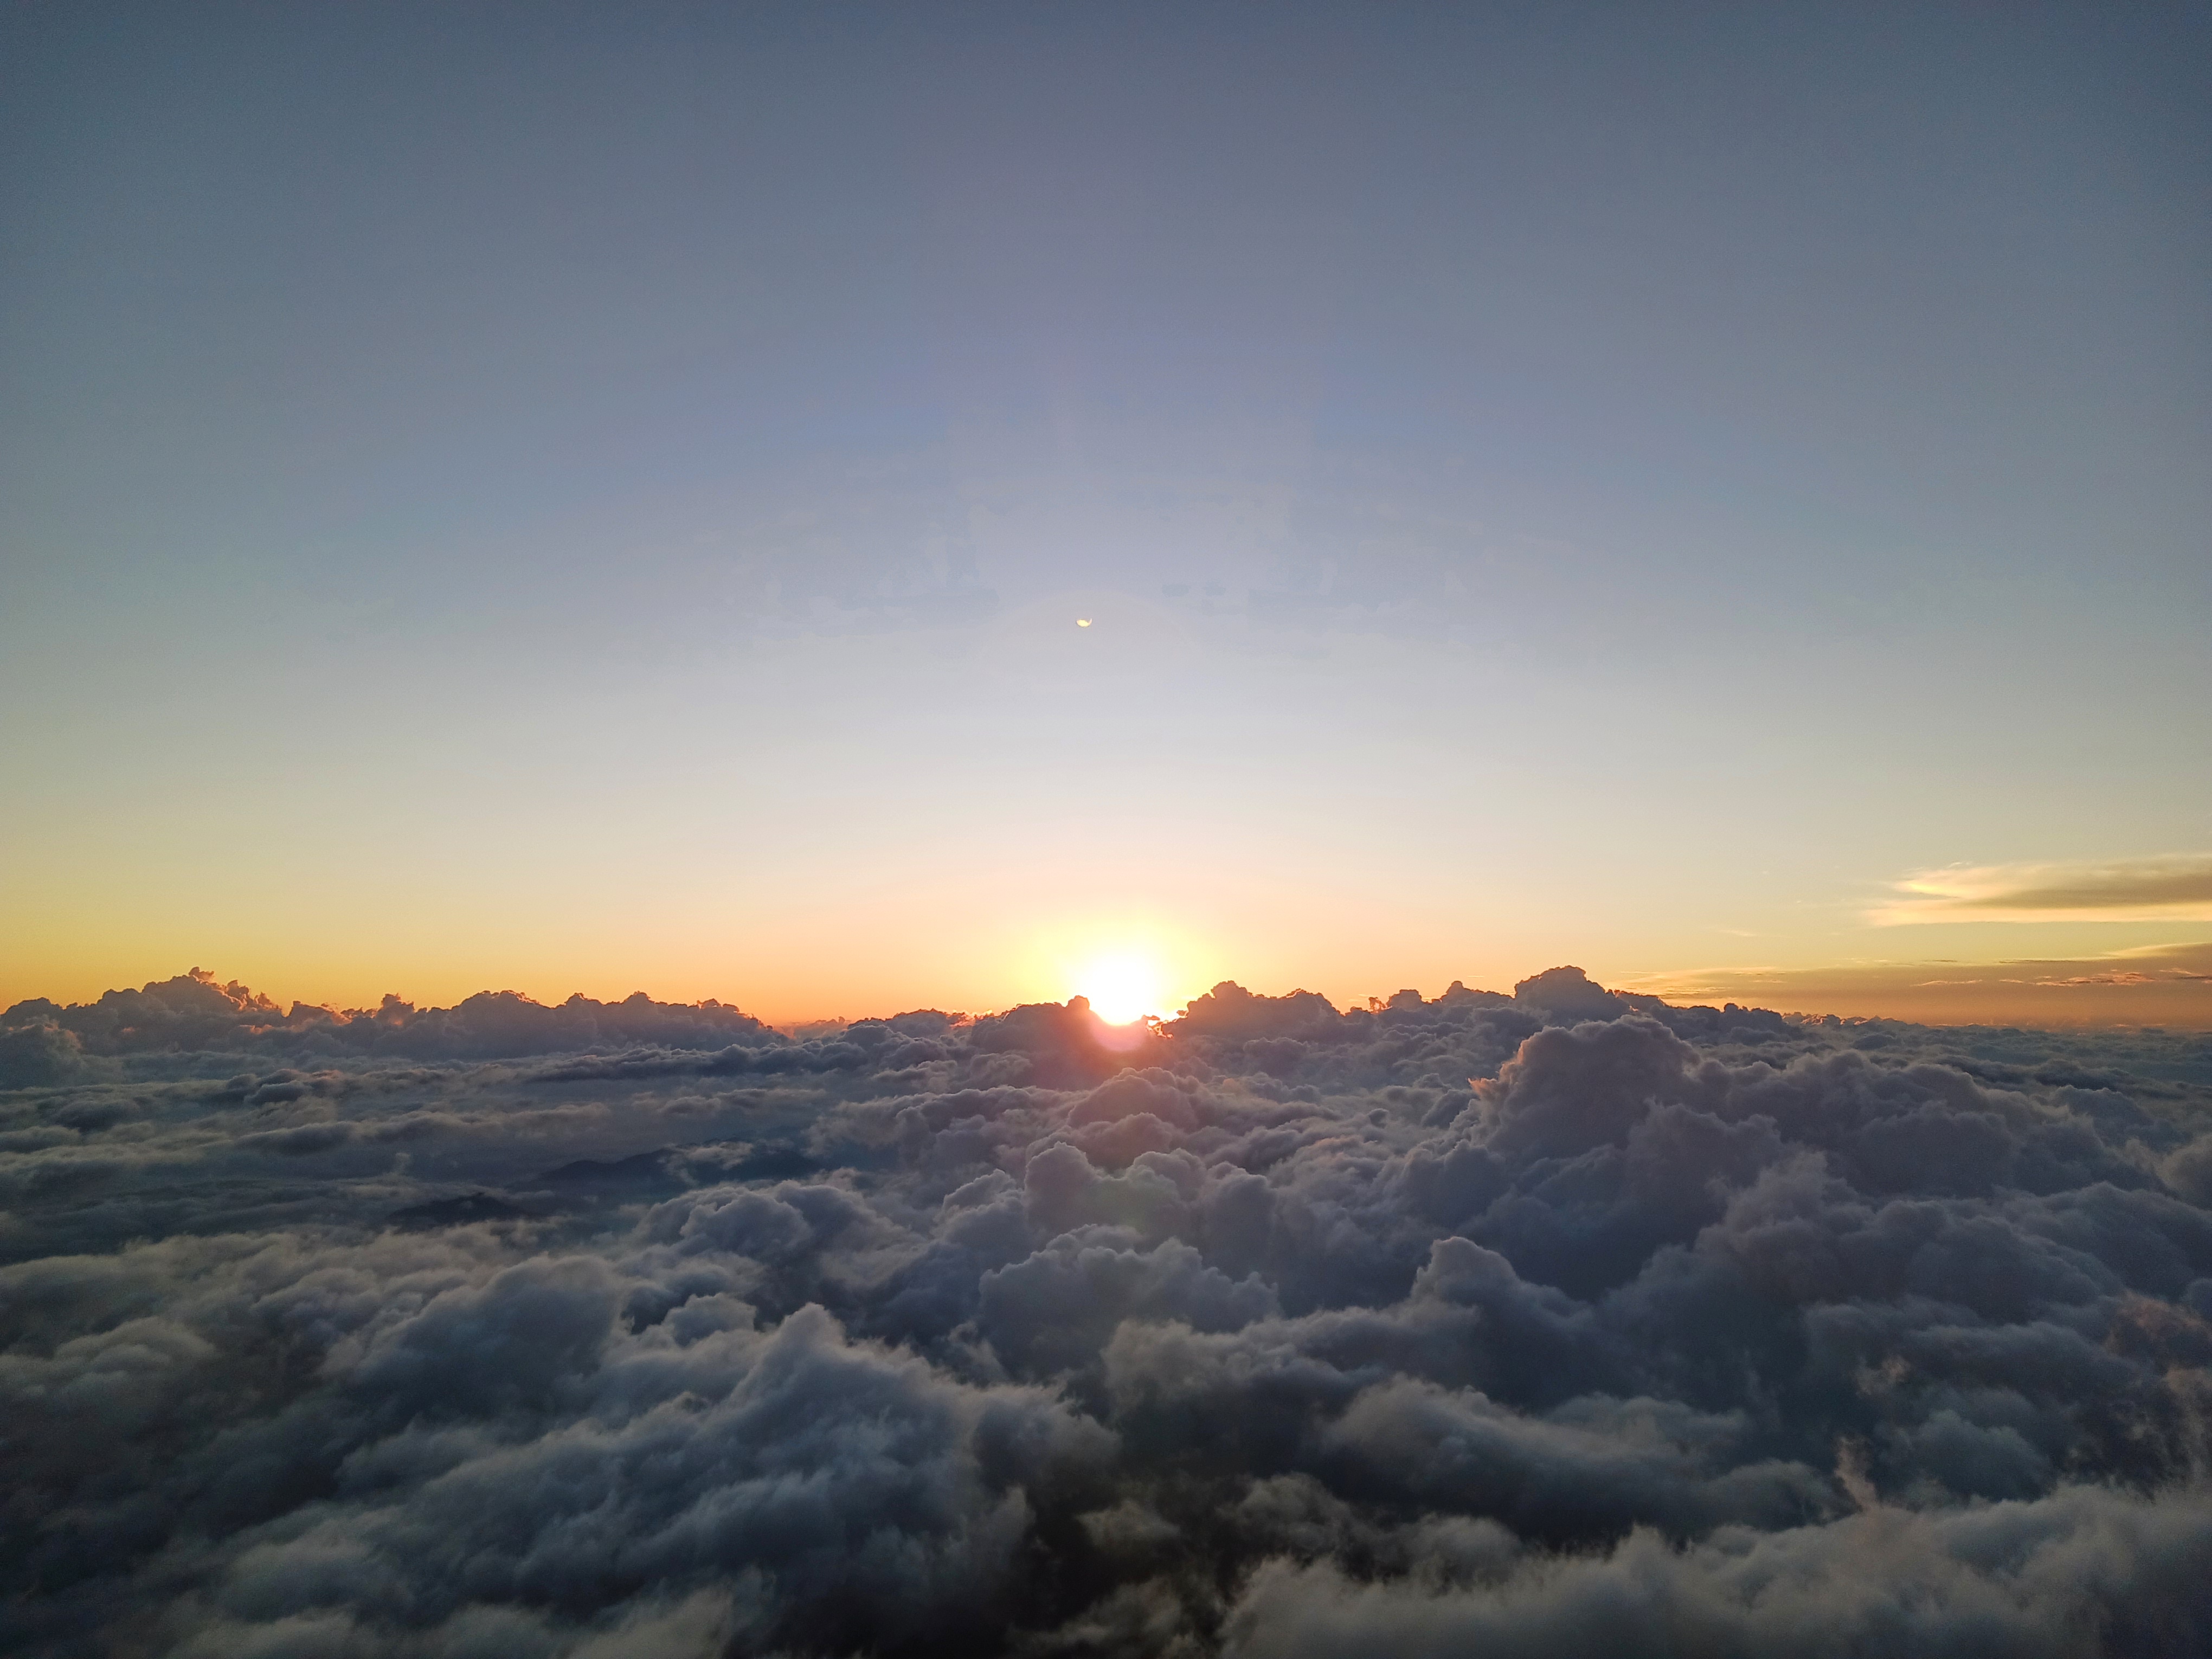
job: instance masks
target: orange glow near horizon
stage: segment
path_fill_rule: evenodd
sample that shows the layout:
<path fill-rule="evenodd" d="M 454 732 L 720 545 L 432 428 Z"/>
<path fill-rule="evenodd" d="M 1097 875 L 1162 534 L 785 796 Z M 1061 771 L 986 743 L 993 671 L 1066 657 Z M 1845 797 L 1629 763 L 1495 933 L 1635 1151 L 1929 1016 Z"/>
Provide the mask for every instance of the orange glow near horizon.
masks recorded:
<path fill-rule="evenodd" d="M 684 913 L 665 892 L 641 919 L 583 897 L 520 916 L 448 889 L 407 896 L 386 890 L 272 911 L 240 883 L 118 883 L 100 906 L 70 905 L 14 872 L 27 897 L 0 963 L 0 1009 L 28 997 L 80 1004 L 201 966 L 289 1006 L 295 1000 L 345 1009 L 373 1008 L 387 992 L 422 1007 L 449 1006 L 477 992 L 511 988 L 549 1006 L 575 994 L 615 1002 L 636 991 L 675 1004 L 714 998 L 780 1027 L 929 1008 L 972 1015 L 1084 994 L 1103 1022 L 1172 1017 L 1218 981 L 1231 980 L 1262 995 L 1312 989 L 1346 1009 L 1408 986 L 1432 997 L 1454 980 L 1499 993 L 1548 966 L 1577 962 L 1601 983 L 1686 1002 L 1718 1002 L 1936 1024 L 2165 1024 L 2178 1030 L 2212 1029 L 2212 943 L 2183 932 L 2167 942 L 2128 943 L 2085 927 L 2027 930 L 1996 923 L 1951 947 L 1958 957 L 1823 963 L 1805 945 L 1756 966 L 1680 968 L 1711 945 L 1650 936 L 1609 945 L 1503 911 L 1460 939 L 1333 898 L 1326 888 L 1292 905 L 1278 888 L 1231 904 L 1170 868 L 1151 877 L 1111 861 L 1058 859 L 1047 866 L 1003 868 L 988 913 L 951 883 L 879 884 L 842 896 L 814 892 L 779 909 L 699 904 Z M 2025 933 L 2040 950 L 2003 950 Z"/>

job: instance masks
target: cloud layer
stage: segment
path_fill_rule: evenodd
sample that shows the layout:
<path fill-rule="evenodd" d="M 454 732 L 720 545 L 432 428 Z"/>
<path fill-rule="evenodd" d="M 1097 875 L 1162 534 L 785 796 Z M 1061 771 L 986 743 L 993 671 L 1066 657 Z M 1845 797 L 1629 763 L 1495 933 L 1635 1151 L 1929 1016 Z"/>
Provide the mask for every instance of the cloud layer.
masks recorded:
<path fill-rule="evenodd" d="M 1559 969 L 1503 993 L 1401 994 L 1371 1011 L 1219 987 L 1157 1033 L 1103 1028 L 1079 1001 L 970 1020 L 922 1011 L 794 1041 L 725 1007 L 474 997 L 454 1010 L 291 1011 L 208 975 L 0 1016 L 0 1424 L 8 1615 L 30 1648 L 63 1655 L 1066 1654 L 2175 1652 L 2212 1644 L 2212 1492 L 2203 1481 L 2212 1310 L 2212 1046 L 2196 1036 L 1938 1030 L 1627 998 Z"/>

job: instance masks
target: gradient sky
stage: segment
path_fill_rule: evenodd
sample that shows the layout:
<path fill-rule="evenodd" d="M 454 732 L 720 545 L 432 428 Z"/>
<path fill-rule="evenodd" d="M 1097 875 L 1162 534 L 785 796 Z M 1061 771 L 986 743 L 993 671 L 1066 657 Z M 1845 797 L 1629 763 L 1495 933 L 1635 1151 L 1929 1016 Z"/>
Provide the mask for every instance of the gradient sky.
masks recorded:
<path fill-rule="evenodd" d="M 19 6 L 0 27 L 0 997 L 76 999 L 200 963 L 289 999 L 444 1001 L 480 988 L 728 1000 L 775 1019 L 1066 996 L 1121 955 L 1150 963 L 1164 1006 L 1222 978 L 1352 1000 L 1579 963 L 1604 982 L 1797 1006 L 1966 1018 L 2211 1018 L 2212 849 L 2212 15 L 2197 7 L 792 8 Z"/>

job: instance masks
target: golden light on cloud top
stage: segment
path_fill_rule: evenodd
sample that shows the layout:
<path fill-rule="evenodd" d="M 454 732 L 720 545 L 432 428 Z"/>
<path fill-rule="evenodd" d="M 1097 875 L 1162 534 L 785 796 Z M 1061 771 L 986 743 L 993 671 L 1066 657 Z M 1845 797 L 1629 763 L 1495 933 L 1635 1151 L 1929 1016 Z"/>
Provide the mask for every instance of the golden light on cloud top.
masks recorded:
<path fill-rule="evenodd" d="M 1876 926 L 1984 921 L 2011 922 L 2212 921 L 2212 854 L 2198 853 L 2102 862 L 1961 866 L 1917 872 L 1893 884 L 1896 897 L 1869 912 L 1867 920 Z"/>

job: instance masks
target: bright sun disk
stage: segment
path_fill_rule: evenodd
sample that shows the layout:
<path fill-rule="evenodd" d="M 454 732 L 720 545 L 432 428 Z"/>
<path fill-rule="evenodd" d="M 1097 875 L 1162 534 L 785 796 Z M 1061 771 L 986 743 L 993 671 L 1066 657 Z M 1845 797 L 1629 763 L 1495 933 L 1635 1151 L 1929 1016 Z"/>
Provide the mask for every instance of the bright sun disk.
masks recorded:
<path fill-rule="evenodd" d="M 1078 988 L 1087 997 L 1093 1012 L 1109 1024 L 1122 1024 L 1159 1012 L 1162 1000 L 1158 970 L 1150 960 L 1133 955 L 1097 959 L 1080 977 Z"/>

